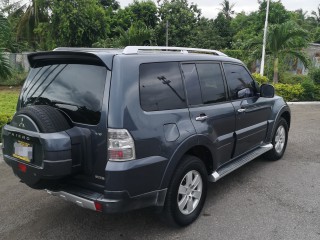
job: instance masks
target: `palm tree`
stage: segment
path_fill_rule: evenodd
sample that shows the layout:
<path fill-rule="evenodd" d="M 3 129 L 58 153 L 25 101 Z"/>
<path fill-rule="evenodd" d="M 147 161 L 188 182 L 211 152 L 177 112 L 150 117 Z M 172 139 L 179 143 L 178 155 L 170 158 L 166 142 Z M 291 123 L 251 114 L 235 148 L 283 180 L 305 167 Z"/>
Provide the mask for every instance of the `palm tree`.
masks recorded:
<path fill-rule="evenodd" d="M 150 45 L 153 34 L 152 30 L 147 27 L 143 22 L 135 22 L 137 23 L 133 23 L 127 31 L 123 30 L 122 28 L 118 28 L 118 30 L 120 34 L 119 41 L 119 45 L 123 46 L 138 45 Z"/>
<path fill-rule="evenodd" d="M 278 84 L 279 66 L 279 58 L 281 57 L 290 56 L 298 59 L 302 61 L 305 66 L 307 66 L 309 61 L 305 54 L 301 50 L 307 46 L 308 40 L 308 33 L 297 25 L 295 22 L 288 21 L 284 23 L 271 25 L 269 26 L 266 44 L 266 55 L 268 55 L 272 58 L 273 62 L 273 82 Z M 254 50 L 251 52 L 255 55 L 256 59 L 261 57 L 262 40 L 262 36 L 258 36 L 247 44 L 247 49 Z"/>
<path fill-rule="evenodd" d="M 307 45 L 307 39 L 308 33 L 304 30 L 299 27 L 293 22 L 286 22 L 281 24 L 271 25 L 268 32 L 267 41 L 267 47 L 266 45 L 267 54 L 271 55 L 273 59 L 273 67 L 274 71 L 273 82 L 278 84 L 279 66 L 279 57 L 288 55 L 300 59 L 306 67 L 308 64 L 308 59 L 301 50 L 301 49 Z"/>
<path fill-rule="evenodd" d="M 311 14 L 312 16 L 313 14 L 313 16 L 318 23 L 320 23 L 320 3 L 318 6 L 317 13 L 316 11 L 312 11 Z"/>
<path fill-rule="evenodd" d="M 234 11 L 232 10 L 235 5 L 235 3 L 230 4 L 229 0 L 223 0 L 223 2 L 219 4 L 223 7 L 222 8 L 221 11 L 228 20 L 231 20 L 231 17 L 234 13 Z"/>
<path fill-rule="evenodd" d="M 15 10 L 10 14 L 18 14 L 22 13 L 22 14 L 17 24 L 17 40 L 26 40 L 31 46 L 35 47 L 36 42 L 38 37 L 35 32 L 35 30 L 41 22 L 49 22 L 49 9 L 51 0 L 31 0 L 25 1 L 21 0 L 14 3 L 7 7 L 9 10 L 11 6 Z"/>

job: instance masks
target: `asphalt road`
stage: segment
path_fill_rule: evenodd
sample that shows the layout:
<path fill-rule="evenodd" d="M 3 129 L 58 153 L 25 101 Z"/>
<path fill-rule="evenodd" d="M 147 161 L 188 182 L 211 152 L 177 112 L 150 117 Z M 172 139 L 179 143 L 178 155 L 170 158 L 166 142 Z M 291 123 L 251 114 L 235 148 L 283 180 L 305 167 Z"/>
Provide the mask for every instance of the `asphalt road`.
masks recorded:
<path fill-rule="evenodd" d="M 281 239 L 320 239 L 320 139 L 320 105 L 291 105 L 293 115 L 287 150 L 283 159 L 276 162 L 270 162 L 259 159 L 253 161 L 215 183 L 210 183 L 206 204 L 200 217 L 195 223 L 188 227 L 180 229 L 169 228 L 159 220 L 157 215 L 150 209 L 145 209 L 124 214 L 106 215 L 87 210 L 49 195 L 43 191 L 38 191 L 30 189 L 19 181 L 12 173 L 11 169 L 4 163 L 0 161 L 0 239 L 132 239 L 220 239 L 270 239 L 274 240 Z"/>

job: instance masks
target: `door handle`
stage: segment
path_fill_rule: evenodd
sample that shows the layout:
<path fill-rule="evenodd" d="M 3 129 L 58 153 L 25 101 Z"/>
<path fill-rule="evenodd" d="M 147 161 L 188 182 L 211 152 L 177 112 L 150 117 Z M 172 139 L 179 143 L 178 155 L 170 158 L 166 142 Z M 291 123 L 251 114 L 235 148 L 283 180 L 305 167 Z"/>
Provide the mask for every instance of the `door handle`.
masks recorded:
<path fill-rule="evenodd" d="M 202 115 L 202 114 L 194 119 L 197 121 L 203 121 L 207 119 L 209 117 L 206 115 Z"/>
<path fill-rule="evenodd" d="M 241 108 L 237 110 L 239 113 L 242 113 L 246 111 L 246 109 L 245 108 Z"/>

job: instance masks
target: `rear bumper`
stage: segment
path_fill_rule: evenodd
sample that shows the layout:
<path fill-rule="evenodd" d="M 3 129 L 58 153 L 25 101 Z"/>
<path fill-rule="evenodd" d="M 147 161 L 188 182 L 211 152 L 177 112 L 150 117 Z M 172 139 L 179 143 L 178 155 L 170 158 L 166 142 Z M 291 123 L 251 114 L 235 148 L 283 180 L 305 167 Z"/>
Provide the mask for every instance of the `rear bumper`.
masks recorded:
<path fill-rule="evenodd" d="M 116 194 L 120 198 L 107 199 L 101 194 L 86 191 L 80 192 L 77 189 L 77 193 L 68 192 L 63 190 L 61 191 L 56 191 L 46 190 L 50 195 L 57 196 L 65 200 L 66 201 L 71 202 L 81 207 L 96 211 L 107 213 L 114 213 L 125 212 L 146 207 L 153 206 L 163 206 L 167 190 L 168 189 L 163 189 L 133 197 L 129 197 L 129 195 L 125 192 L 109 192 L 114 198 Z"/>

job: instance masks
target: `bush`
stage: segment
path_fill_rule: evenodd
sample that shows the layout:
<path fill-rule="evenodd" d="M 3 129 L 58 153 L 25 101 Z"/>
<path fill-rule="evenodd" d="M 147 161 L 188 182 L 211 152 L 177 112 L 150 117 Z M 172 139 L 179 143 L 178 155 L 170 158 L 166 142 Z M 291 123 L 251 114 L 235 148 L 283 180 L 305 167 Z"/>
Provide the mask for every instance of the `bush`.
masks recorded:
<path fill-rule="evenodd" d="M 5 79 L 0 77 L 0 85 L 3 86 L 21 86 L 24 82 L 26 78 L 28 73 L 27 72 L 19 71 L 14 71 L 11 76 Z"/>
<path fill-rule="evenodd" d="M 252 75 L 255 80 L 256 81 L 260 84 L 265 84 L 269 83 L 269 79 L 265 76 L 263 76 L 258 73 L 253 73 Z"/>
<path fill-rule="evenodd" d="M 12 117 L 12 115 L 6 114 L 0 114 L 0 144 L 2 141 L 2 130 L 3 126 L 9 122 L 10 122 L 10 121 Z"/>
<path fill-rule="evenodd" d="M 296 84 L 301 83 L 305 81 L 310 81 L 310 77 L 307 75 L 298 74 L 294 74 L 287 72 L 282 72 L 284 73 L 280 74 L 280 82 L 286 84 Z"/>
<path fill-rule="evenodd" d="M 316 86 L 312 80 L 306 80 L 302 82 L 301 85 L 303 88 L 304 89 L 303 98 L 302 100 L 308 101 L 312 101 L 316 99 L 316 93 L 318 89 L 317 90 Z"/>
<path fill-rule="evenodd" d="M 1 90 L 0 93 L 0 134 L 2 130 L 2 128 L 6 123 L 10 121 L 16 110 L 16 106 L 19 94 L 19 89 L 13 88 L 11 89 L 7 88 L 9 89 Z M 1 141 L 1 133 L 0 135 L 0 143 Z"/>
<path fill-rule="evenodd" d="M 296 84 L 294 85 L 290 84 L 285 84 L 279 83 L 274 85 L 276 92 L 277 95 L 281 96 L 287 101 L 298 101 L 302 99 L 303 99 L 304 93 L 304 89 L 301 84 Z"/>
<path fill-rule="evenodd" d="M 310 78 L 317 84 L 320 84 L 320 68 L 315 68 L 311 70 L 309 74 Z"/>

